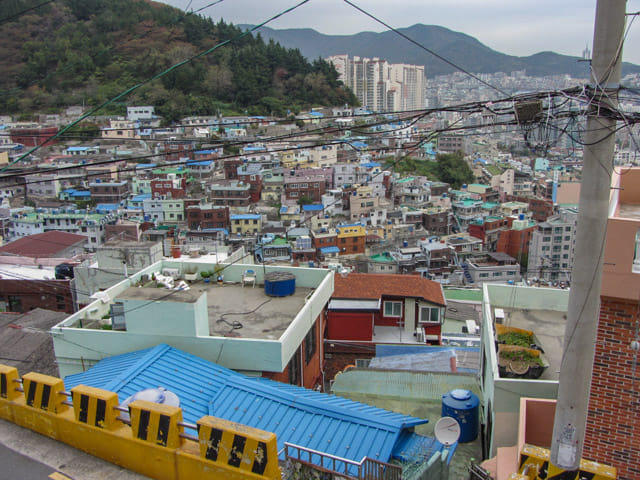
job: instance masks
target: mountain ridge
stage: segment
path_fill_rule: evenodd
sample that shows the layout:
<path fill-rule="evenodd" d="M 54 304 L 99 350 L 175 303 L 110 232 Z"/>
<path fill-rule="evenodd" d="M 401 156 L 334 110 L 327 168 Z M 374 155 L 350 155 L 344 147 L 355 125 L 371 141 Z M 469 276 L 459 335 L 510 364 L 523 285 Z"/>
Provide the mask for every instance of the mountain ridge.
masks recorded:
<path fill-rule="evenodd" d="M 567 74 L 579 78 L 589 78 L 588 64 L 579 57 L 563 55 L 548 51 L 538 52 L 528 56 L 515 56 L 496 51 L 485 45 L 473 36 L 435 25 L 416 24 L 409 27 L 396 29 L 420 44 L 467 71 L 478 74 L 503 72 L 507 73 L 524 70 L 528 76 L 542 76 Z M 331 55 L 342 54 L 371 58 L 376 57 L 386 60 L 391 63 L 402 63 L 425 65 L 425 72 L 428 77 L 453 73 L 456 69 L 392 31 L 378 32 L 367 31 L 349 35 L 327 35 L 310 28 L 292 29 L 275 29 L 268 27 L 263 27 L 258 30 L 265 41 L 272 40 L 287 48 L 297 48 L 307 59 L 325 58 Z M 625 62 L 623 66 L 623 74 L 640 73 L 640 66 Z M 252 26 L 239 23 L 238 27 L 244 29 Z"/>

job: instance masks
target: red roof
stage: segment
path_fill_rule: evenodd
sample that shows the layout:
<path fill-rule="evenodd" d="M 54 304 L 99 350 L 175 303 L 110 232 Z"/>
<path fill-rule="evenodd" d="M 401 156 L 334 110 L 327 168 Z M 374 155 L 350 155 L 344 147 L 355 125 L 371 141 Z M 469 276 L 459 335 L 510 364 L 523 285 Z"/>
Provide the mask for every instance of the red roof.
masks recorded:
<path fill-rule="evenodd" d="M 334 279 L 334 290 L 332 298 L 353 299 L 379 299 L 385 296 L 419 298 L 432 303 L 445 306 L 446 304 L 441 284 L 415 275 L 374 274 L 351 273 L 347 275 L 335 274 Z"/>
<path fill-rule="evenodd" d="M 18 239 L 0 247 L 0 254 L 10 254 L 31 257 L 37 256 L 42 257 L 56 257 L 59 252 L 62 252 L 68 248 L 78 244 L 84 244 L 87 240 L 86 236 L 59 231 L 50 231 L 42 233 L 35 234 Z"/>

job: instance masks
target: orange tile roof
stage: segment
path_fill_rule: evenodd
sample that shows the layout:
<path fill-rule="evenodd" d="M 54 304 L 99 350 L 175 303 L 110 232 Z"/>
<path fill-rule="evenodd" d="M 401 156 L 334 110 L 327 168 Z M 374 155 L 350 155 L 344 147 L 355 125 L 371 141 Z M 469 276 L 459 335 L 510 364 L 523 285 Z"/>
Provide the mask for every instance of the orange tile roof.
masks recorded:
<path fill-rule="evenodd" d="M 347 275 L 336 274 L 334 278 L 334 290 L 332 298 L 353 299 L 379 299 L 383 296 L 410 297 L 423 299 L 434 304 L 445 306 L 446 304 L 441 284 L 415 275 L 374 274 L 356 273 L 351 273 Z"/>

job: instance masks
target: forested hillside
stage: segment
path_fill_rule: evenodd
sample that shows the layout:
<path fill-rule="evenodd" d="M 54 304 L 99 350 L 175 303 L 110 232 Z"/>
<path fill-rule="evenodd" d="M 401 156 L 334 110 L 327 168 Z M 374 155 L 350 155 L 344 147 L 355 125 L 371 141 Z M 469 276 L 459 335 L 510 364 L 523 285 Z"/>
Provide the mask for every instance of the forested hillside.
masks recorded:
<path fill-rule="evenodd" d="M 320 59 L 309 63 L 297 49 L 286 49 L 272 41 L 265 43 L 259 35 L 238 38 L 243 31 L 231 25 L 183 12 L 172 7 L 146 0 L 60 0 L 37 7 L 43 0 L 5 0 L 0 18 L 0 69 L 0 113 L 26 113 L 36 111 L 58 111 L 69 105 L 99 105 L 131 87 L 160 73 L 173 65 L 229 39 L 236 40 L 143 86 L 130 95 L 110 105 L 105 113 L 123 112 L 126 104 L 147 104 L 156 106 L 156 112 L 170 121 L 184 116 L 236 112 L 283 115 L 310 106 L 355 103 L 353 95 L 342 86 L 333 67 Z"/>

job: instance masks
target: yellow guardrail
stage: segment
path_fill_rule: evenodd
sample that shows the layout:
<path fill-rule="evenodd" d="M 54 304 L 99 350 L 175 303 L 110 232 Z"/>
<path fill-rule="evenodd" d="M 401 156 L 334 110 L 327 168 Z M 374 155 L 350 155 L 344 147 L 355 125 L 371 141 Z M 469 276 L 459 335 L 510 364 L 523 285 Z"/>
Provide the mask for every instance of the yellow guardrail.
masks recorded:
<path fill-rule="evenodd" d="M 617 471 L 615 467 L 610 466 L 586 460 L 581 460 L 579 470 L 575 472 L 569 472 L 559 468 L 550 463 L 550 452 L 548 449 L 527 444 L 525 444 L 522 449 L 520 454 L 519 473 L 532 480 L 579 480 L 586 478 L 593 480 L 613 480 L 617 479 Z"/>
<path fill-rule="evenodd" d="M 275 434 L 210 416 L 202 417 L 195 426 L 183 423 L 181 408 L 139 400 L 134 401 L 126 408 L 121 407 L 116 393 L 81 385 L 66 393 L 62 379 L 30 372 L 20 378 L 16 368 L 0 364 L 0 417 L 24 427 L 65 443 L 95 456 L 150 477 L 161 480 L 200 479 L 281 479 L 277 456 L 277 440 Z M 186 434 L 185 427 L 197 430 L 197 436 Z M 128 411 L 129 419 L 120 415 L 120 411 Z"/>

